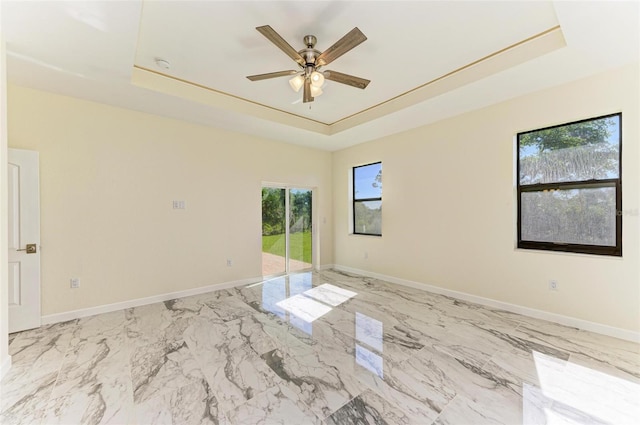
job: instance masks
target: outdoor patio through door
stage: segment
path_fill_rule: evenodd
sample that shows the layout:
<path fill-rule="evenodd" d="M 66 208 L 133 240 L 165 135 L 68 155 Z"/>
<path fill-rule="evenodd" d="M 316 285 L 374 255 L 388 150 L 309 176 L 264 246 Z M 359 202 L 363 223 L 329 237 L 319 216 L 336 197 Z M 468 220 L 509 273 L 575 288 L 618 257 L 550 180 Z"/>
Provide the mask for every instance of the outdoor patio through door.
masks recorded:
<path fill-rule="evenodd" d="M 312 256 L 312 189 L 281 187 L 274 187 L 264 186 L 262 190 L 262 272 L 263 276 L 270 276 L 311 269 L 313 265 Z"/>

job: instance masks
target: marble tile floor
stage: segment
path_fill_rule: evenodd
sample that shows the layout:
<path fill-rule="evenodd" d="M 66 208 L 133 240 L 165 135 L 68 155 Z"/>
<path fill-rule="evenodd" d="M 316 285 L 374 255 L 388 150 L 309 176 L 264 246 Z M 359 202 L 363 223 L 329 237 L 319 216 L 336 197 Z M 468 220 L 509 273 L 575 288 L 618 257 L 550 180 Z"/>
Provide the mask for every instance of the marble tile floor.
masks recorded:
<path fill-rule="evenodd" d="M 89 317 L 10 335 L 10 352 L 14 365 L 0 384 L 0 424 L 492 424 L 640 424 L 640 345 L 373 279 L 331 271 L 295 274 L 240 288 L 218 291 Z"/>

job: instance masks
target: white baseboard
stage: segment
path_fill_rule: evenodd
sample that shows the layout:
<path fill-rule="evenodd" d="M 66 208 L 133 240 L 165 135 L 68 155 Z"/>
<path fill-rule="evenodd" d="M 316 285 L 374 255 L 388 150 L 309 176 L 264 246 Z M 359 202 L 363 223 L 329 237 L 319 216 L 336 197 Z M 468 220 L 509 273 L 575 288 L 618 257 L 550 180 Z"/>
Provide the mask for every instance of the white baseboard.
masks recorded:
<path fill-rule="evenodd" d="M 153 296 L 125 301 L 82 309 L 42 316 L 41 321 L 42 325 L 62 322 L 109 312 L 170 300 L 178 298 L 201 294 L 209 292 L 242 286 L 262 281 L 262 277 L 256 277 L 206 286 L 168 293 L 155 295 Z"/>
<path fill-rule="evenodd" d="M 509 303 L 466 293 L 377 273 L 335 264 L 328 264 L 317 267 L 321 270 L 334 269 L 341 271 L 379 279 L 389 282 L 451 297 L 527 316 L 557 323 L 634 342 L 640 342 L 640 333 L 594 322 Z M 90 316 L 169 300 L 194 295 L 256 283 L 263 281 L 263 277 L 256 277 L 169 293 L 77 310 L 42 316 L 42 325 L 67 321 Z M 1 366 L 0 373 L 4 374 L 10 368 L 11 362 L 10 356 Z"/>
<path fill-rule="evenodd" d="M 368 271 L 362 270 L 340 265 L 334 265 L 333 268 L 337 270 L 374 278 L 389 282 L 451 297 L 527 316 L 557 323 L 568 326 L 613 337 L 634 342 L 640 342 L 640 332 L 636 332 L 598 323 L 518 305 L 457 291 L 436 286 L 398 278 Z"/>
<path fill-rule="evenodd" d="M 11 357 L 9 354 L 0 365 L 0 380 L 2 380 L 8 372 L 10 370 L 12 362 Z"/>

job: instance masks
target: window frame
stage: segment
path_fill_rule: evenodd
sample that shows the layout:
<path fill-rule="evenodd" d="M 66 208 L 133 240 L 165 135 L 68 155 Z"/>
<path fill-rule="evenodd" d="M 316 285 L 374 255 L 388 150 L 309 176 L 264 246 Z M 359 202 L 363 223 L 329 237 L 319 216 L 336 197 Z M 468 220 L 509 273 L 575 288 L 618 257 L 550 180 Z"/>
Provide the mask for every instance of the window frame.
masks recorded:
<path fill-rule="evenodd" d="M 380 197 L 370 198 L 366 198 L 356 199 L 356 169 L 359 168 L 380 164 L 380 168 L 382 171 L 382 161 L 378 161 L 376 162 L 370 163 L 352 167 L 352 224 L 353 234 L 356 235 L 374 236 L 381 237 L 383 233 L 366 233 L 358 232 L 356 226 L 356 203 L 368 202 L 373 201 L 378 201 L 382 204 L 382 192 Z"/>
<path fill-rule="evenodd" d="M 516 164 L 517 204 L 517 248 L 526 249 L 612 256 L 622 257 L 622 128 L 622 112 L 610 114 L 576 121 L 517 133 L 516 140 Z M 618 116 L 619 121 L 618 142 L 618 177 L 598 180 L 594 179 L 563 182 L 527 184 L 520 185 L 520 137 L 525 134 L 545 130 Z M 615 205 L 616 211 L 616 242 L 615 246 L 533 241 L 522 239 L 522 194 L 529 192 L 538 192 L 550 190 L 593 189 L 603 187 L 614 187 L 616 195 Z"/>

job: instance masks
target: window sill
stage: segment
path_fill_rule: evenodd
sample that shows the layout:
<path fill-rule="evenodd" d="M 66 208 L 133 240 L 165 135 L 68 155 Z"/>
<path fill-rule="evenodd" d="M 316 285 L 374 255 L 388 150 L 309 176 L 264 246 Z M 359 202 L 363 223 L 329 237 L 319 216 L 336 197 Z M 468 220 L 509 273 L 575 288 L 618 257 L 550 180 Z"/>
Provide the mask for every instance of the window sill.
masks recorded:
<path fill-rule="evenodd" d="M 581 253 L 568 251 L 552 250 L 525 248 L 515 247 L 513 252 L 520 253 L 524 253 L 541 255 L 564 256 L 583 258 L 600 259 L 619 260 L 623 260 L 624 256 L 608 255 L 597 254 L 589 253 Z"/>

